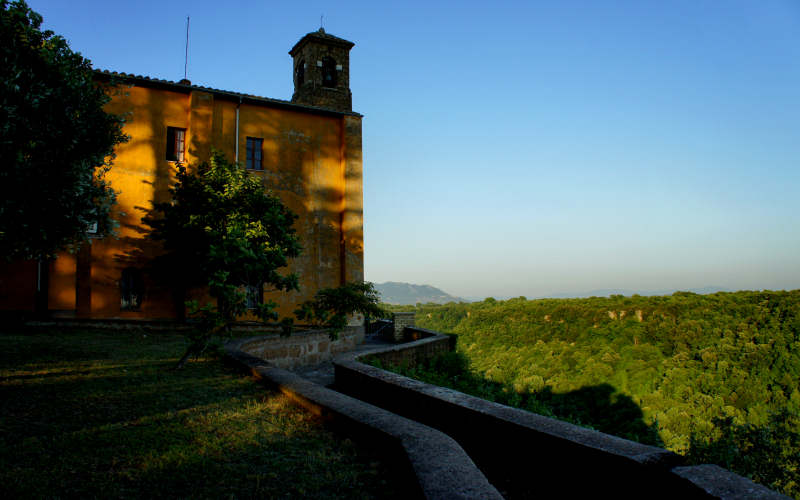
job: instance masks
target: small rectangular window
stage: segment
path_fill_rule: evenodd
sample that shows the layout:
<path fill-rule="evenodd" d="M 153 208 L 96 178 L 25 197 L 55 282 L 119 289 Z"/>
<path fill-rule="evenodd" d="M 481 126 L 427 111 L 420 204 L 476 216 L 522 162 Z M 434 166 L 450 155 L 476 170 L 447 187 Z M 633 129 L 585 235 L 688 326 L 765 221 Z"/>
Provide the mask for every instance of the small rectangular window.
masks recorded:
<path fill-rule="evenodd" d="M 166 160 L 171 161 L 184 162 L 185 142 L 185 135 L 186 129 L 171 127 L 167 128 Z"/>
<path fill-rule="evenodd" d="M 263 285 L 246 285 L 246 303 L 247 309 L 257 309 L 259 305 L 263 303 Z"/>
<path fill-rule="evenodd" d="M 252 170 L 263 170 L 262 157 L 263 138 L 246 137 L 246 168 Z"/>
<path fill-rule="evenodd" d="M 141 307 L 144 291 L 144 284 L 141 270 L 134 268 L 124 268 L 122 272 L 121 278 L 119 283 L 120 287 L 121 303 L 121 310 L 126 311 L 139 311 Z"/>

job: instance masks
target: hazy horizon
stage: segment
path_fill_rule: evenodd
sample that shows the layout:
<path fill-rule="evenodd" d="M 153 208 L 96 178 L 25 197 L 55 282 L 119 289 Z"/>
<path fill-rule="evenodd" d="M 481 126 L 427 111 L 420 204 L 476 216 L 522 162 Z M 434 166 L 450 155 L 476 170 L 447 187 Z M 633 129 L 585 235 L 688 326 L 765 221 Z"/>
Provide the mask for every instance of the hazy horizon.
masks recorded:
<path fill-rule="evenodd" d="M 792 0 L 711 2 L 671 1 L 416 2 L 390 3 L 358 2 L 283 4 L 239 1 L 234 8 L 214 2 L 177 3 L 32 0 L 28 3 L 45 18 L 42 26 L 66 37 L 72 48 L 92 60 L 95 67 L 177 81 L 183 77 L 186 15 L 191 15 L 188 75 L 194 84 L 282 99 L 292 98 L 292 66 L 287 51 L 305 33 L 319 29 L 321 14 L 326 32 L 354 41 L 350 76 L 354 110 L 363 114 L 365 278 L 372 282 L 395 281 L 434 285 L 456 296 L 536 296 L 603 289 L 656 290 L 717 286 L 732 290 L 800 289 L 800 63 L 800 3 Z"/>
<path fill-rule="evenodd" d="M 710 284 L 694 286 L 652 287 L 606 287 L 600 286 L 593 288 L 555 288 L 543 293 L 480 293 L 481 288 L 477 287 L 478 293 L 466 294 L 459 293 L 445 286 L 430 281 L 414 282 L 391 279 L 382 281 L 372 280 L 374 284 L 392 282 L 434 287 L 448 294 L 471 301 L 478 301 L 491 297 L 501 301 L 522 296 L 528 299 L 549 298 L 560 298 L 600 296 L 611 294 L 620 294 L 628 296 L 635 294 L 644 296 L 653 295 L 665 295 L 681 291 L 703 294 L 716 292 L 759 291 L 790 291 L 800 289 L 800 286 L 771 288 L 767 287 L 733 287 Z M 485 286 L 484 290 L 497 289 L 497 287 Z"/>
<path fill-rule="evenodd" d="M 430 286 L 448 294 L 470 302 L 483 300 L 490 297 L 499 300 L 506 300 L 523 296 L 530 300 L 549 298 L 583 298 L 595 296 L 607 296 L 613 294 L 620 294 L 626 296 L 636 295 L 647 296 L 670 295 L 676 292 L 688 292 L 700 294 L 710 294 L 718 292 L 763 291 L 791 291 L 798 288 L 778 289 L 769 289 L 765 288 L 753 289 L 733 289 L 712 285 L 700 287 L 667 288 L 659 289 L 639 289 L 603 288 L 588 290 L 561 290 L 535 296 L 522 294 L 518 295 L 498 294 L 459 295 L 439 286 L 429 283 L 410 283 L 391 280 L 384 282 L 375 282 L 376 285 L 391 283 L 396 283 L 421 286 Z"/>

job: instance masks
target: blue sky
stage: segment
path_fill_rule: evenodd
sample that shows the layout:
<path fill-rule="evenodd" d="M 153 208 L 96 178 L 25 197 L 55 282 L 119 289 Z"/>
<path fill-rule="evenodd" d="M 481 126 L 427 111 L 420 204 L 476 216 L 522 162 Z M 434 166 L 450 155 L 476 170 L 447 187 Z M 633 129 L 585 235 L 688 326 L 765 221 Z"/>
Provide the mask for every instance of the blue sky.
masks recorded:
<path fill-rule="evenodd" d="M 733 289 L 800 289 L 800 1 L 664 1 L 398 2 L 150 2 L 31 0 L 29 5 L 45 17 L 44 26 L 66 37 L 95 67 L 175 80 L 183 78 L 185 17 L 191 15 L 189 78 L 197 84 L 284 99 L 292 97 L 291 60 L 286 51 L 305 33 L 318 29 L 321 14 L 326 31 L 357 43 L 351 53 L 351 86 L 355 111 L 363 113 L 366 273 L 367 280 L 427 283 L 463 297 L 538 296 L 612 288 L 647 291 L 717 286 Z"/>

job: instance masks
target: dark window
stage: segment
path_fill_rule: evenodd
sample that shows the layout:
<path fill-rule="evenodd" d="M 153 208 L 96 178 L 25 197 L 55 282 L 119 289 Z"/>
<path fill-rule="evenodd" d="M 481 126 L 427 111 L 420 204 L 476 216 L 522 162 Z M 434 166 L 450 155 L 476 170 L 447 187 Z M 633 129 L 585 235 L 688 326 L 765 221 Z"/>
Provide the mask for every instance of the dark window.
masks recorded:
<path fill-rule="evenodd" d="M 263 170 L 262 155 L 263 139 L 258 138 L 246 137 L 246 168 L 253 170 Z"/>
<path fill-rule="evenodd" d="M 296 84 L 298 87 L 303 85 L 305 77 L 305 61 L 301 60 L 298 64 L 296 70 Z"/>
<path fill-rule="evenodd" d="M 336 87 L 337 83 L 337 78 L 336 63 L 334 59 L 327 56 L 322 59 L 322 74 L 323 78 L 322 85 L 325 87 Z"/>
<path fill-rule="evenodd" d="M 247 309 L 256 309 L 259 305 L 263 303 L 263 285 L 248 285 L 246 288 L 247 295 L 246 300 Z"/>
<path fill-rule="evenodd" d="M 167 131 L 166 160 L 171 161 L 184 162 L 185 140 L 185 134 L 186 130 L 180 128 L 168 127 Z"/>
<path fill-rule="evenodd" d="M 120 280 L 121 302 L 121 310 L 136 311 L 140 309 L 144 292 L 144 286 L 141 269 L 133 268 L 124 268 Z"/>

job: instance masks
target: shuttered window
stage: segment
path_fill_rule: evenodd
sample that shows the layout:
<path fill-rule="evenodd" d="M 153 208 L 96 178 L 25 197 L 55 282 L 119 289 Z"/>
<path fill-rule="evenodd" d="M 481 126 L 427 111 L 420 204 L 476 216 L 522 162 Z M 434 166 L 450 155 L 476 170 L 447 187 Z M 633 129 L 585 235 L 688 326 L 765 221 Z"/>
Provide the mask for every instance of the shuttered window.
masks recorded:
<path fill-rule="evenodd" d="M 185 142 L 185 137 L 186 129 L 171 127 L 167 128 L 166 160 L 171 161 L 184 162 Z"/>
<path fill-rule="evenodd" d="M 252 170 L 263 170 L 262 157 L 263 138 L 246 137 L 246 168 Z"/>

